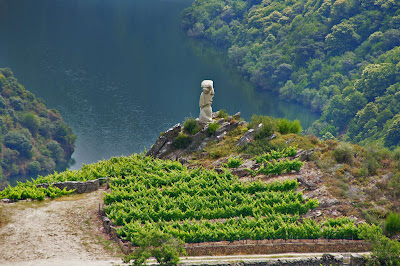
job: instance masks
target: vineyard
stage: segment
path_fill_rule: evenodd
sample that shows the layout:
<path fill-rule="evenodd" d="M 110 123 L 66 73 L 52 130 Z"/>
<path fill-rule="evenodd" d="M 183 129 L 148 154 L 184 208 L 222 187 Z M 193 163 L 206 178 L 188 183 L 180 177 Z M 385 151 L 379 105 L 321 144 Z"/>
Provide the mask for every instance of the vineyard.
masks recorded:
<path fill-rule="evenodd" d="M 111 192 L 104 197 L 106 214 L 118 228 L 117 232 L 120 237 L 135 244 L 145 232 L 155 230 L 164 232 L 189 243 L 217 241 L 232 241 L 244 239 L 315 239 L 319 238 L 336 239 L 359 239 L 359 234 L 362 228 L 347 218 L 333 219 L 318 223 L 311 220 L 301 219 L 301 215 L 318 206 L 318 201 L 313 199 L 305 200 L 301 193 L 295 192 L 299 185 L 295 179 L 282 182 L 267 183 L 259 181 L 249 182 L 242 182 L 227 169 L 221 173 L 201 168 L 188 169 L 176 161 L 165 161 L 139 155 L 127 157 L 114 158 L 85 166 L 80 170 L 56 173 L 25 183 L 20 183 L 15 187 L 9 187 L 0 192 L 0 198 L 22 199 L 31 198 L 42 200 L 45 196 L 54 197 L 63 195 L 73 192 L 58 189 L 51 186 L 47 189 L 35 186 L 36 184 L 66 181 L 84 181 L 109 176 Z"/>

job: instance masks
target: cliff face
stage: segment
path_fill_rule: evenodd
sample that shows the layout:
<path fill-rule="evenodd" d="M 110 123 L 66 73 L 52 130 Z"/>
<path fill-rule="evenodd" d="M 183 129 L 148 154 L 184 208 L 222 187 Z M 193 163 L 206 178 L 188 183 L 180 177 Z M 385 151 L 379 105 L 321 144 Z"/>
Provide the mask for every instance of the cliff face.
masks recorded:
<path fill-rule="evenodd" d="M 14 76 L 11 70 L 6 67 L 0 70 L 0 132 L 1 136 L 0 147 L 0 180 L 13 175 L 32 174 L 43 172 L 49 172 L 54 170 L 56 165 L 65 164 L 69 161 L 74 150 L 74 144 L 76 137 L 72 130 L 63 120 L 59 112 L 54 109 L 47 109 L 42 99 L 37 98 L 30 92 L 23 87 Z"/>

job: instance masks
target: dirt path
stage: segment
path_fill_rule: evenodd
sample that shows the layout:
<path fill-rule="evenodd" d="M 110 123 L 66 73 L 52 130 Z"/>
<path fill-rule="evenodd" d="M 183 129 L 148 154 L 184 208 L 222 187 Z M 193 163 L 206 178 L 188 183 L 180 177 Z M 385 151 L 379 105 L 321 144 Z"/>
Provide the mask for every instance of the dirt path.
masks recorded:
<path fill-rule="evenodd" d="M 112 260 L 119 263 L 121 254 L 118 246 L 105 233 L 98 216 L 98 210 L 104 191 L 100 190 L 91 193 L 64 197 L 53 200 L 47 199 L 42 202 L 23 201 L 9 204 L 0 204 L 0 260 L 0 265 L 82 265 L 110 265 Z"/>

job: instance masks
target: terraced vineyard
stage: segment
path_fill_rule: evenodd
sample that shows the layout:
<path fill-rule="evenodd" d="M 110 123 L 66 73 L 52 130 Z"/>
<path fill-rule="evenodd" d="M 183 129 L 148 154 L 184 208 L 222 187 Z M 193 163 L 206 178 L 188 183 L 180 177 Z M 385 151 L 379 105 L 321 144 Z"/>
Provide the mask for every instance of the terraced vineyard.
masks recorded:
<path fill-rule="evenodd" d="M 162 231 L 188 243 L 193 243 L 225 240 L 230 241 L 245 239 L 259 240 L 264 239 L 311 239 L 322 238 L 359 239 L 361 227 L 354 224 L 350 219 L 340 218 L 319 223 L 305 219 L 300 219 L 301 215 L 318 206 L 318 201 L 313 199 L 305 200 L 301 194 L 295 191 L 299 184 L 295 179 L 283 182 L 267 183 L 261 181 L 249 182 L 242 182 L 227 169 L 222 174 L 201 168 L 189 170 L 177 161 L 165 161 L 139 155 L 133 155 L 129 157 L 114 158 L 91 165 L 84 166 L 81 170 L 56 173 L 12 188 L 10 187 L 0 193 L 0 198 L 34 198 L 37 193 L 42 200 L 47 192 L 53 197 L 65 194 L 65 191 L 58 191 L 51 187 L 46 190 L 35 186 L 39 183 L 50 183 L 62 181 L 83 181 L 107 176 L 111 177 L 110 184 L 112 192 L 105 195 L 106 214 L 118 228 L 117 233 L 122 238 L 136 244 L 142 235 L 153 230 Z"/>

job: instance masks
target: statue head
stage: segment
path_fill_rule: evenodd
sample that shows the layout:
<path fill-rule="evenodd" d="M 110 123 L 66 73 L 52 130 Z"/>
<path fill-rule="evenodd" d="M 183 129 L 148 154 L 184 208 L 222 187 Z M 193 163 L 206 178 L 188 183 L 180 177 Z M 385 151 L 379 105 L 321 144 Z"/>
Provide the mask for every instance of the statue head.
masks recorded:
<path fill-rule="evenodd" d="M 204 88 L 213 88 L 213 81 L 211 80 L 203 80 L 201 84 L 201 87 Z"/>

